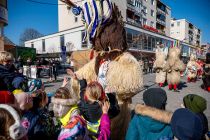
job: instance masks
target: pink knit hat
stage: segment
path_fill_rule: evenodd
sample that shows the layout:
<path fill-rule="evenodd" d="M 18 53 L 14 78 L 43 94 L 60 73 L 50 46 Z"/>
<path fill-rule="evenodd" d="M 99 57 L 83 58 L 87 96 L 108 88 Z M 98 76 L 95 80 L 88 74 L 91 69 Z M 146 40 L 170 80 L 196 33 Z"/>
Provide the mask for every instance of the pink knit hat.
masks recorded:
<path fill-rule="evenodd" d="M 13 92 L 18 105 L 21 110 L 27 110 L 31 108 L 33 104 L 33 99 L 31 95 L 26 93 L 27 92 L 24 92 L 20 90 L 19 92 L 15 93 Z"/>

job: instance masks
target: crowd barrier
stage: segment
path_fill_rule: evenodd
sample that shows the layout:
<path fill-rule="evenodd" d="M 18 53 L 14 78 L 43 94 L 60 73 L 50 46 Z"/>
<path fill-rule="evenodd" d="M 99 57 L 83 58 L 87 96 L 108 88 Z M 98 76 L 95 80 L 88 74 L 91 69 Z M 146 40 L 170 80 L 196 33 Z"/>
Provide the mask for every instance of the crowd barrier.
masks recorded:
<path fill-rule="evenodd" d="M 23 75 L 29 78 L 31 78 L 36 79 L 37 77 L 37 69 L 41 68 L 42 69 L 49 69 L 49 66 L 40 66 L 32 65 L 30 66 L 23 66 Z"/>

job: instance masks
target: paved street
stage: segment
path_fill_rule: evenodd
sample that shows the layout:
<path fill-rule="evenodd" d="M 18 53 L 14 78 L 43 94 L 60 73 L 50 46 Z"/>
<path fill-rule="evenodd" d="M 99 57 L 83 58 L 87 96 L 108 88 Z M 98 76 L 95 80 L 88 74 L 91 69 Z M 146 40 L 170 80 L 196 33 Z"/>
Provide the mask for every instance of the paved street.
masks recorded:
<path fill-rule="evenodd" d="M 192 94 L 197 94 L 203 97 L 208 101 L 207 108 L 208 108 L 205 113 L 206 114 L 209 121 L 209 124 L 208 124 L 210 127 L 210 102 L 209 104 L 210 98 L 210 93 L 207 92 L 201 89 L 200 86 L 202 82 L 202 80 L 200 80 L 195 83 L 186 83 L 186 78 L 183 78 L 182 81 L 182 90 L 181 88 L 180 92 L 175 92 L 169 91 L 167 87 L 164 87 L 164 88 L 167 92 L 168 100 L 166 108 L 168 110 L 173 111 L 178 108 L 180 108 L 181 103 L 182 105 L 182 100 L 184 96 L 191 93 Z M 150 87 L 154 87 L 158 86 L 154 83 L 155 79 L 155 74 L 146 74 L 148 75 L 144 75 L 144 80 L 145 86 L 144 88 Z M 55 91 L 60 85 L 61 87 L 62 81 L 60 78 L 59 82 L 53 83 L 47 83 L 45 84 L 46 90 L 46 92 L 51 92 Z M 142 99 L 142 95 L 143 91 L 134 96 L 133 99 L 133 104 L 139 103 L 143 103 Z M 62 78 L 64 76 L 62 75 L 58 77 Z M 48 79 L 43 79 L 43 81 L 46 81 Z"/>

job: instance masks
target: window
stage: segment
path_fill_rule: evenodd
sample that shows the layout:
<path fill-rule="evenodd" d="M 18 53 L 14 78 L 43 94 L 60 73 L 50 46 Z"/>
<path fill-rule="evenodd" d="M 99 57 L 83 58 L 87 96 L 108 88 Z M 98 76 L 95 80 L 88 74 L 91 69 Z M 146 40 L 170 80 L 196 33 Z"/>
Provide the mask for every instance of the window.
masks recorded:
<path fill-rule="evenodd" d="M 154 17 L 154 10 L 151 10 L 151 16 Z"/>
<path fill-rule="evenodd" d="M 174 23 L 173 24 L 172 22 L 171 27 L 174 27 Z"/>
<path fill-rule="evenodd" d="M 140 5 L 138 1 L 135 1 L 135 5 L 136 7 L 140 7 Z"/>
<path fill-rule="evenodd" d="M 144 13 L 147 13 L 147 7 L 144 6 L 143 9 Z"/>
<path fill-rule="evenodd" d="M 127 36 L 127 41 L 128 43 L 132 43 L 132 33 L 129 33 L 128 31 Z"/>
<path fill-rule="evenodd" d="M 154 22 L 152 20 L 150 26 L 153 27 L 154 27 Z"/>
<path fill-rule="evenodd" d="M 46 51 L 45 46 L 45 40 L 43 38 L 42 43 L 42 51 L 45 52 Z"/>
<path fill-rule="evenodd" d="M 82 39 L 82 49 L 83 48 L 87 48 L 88 46 L 87 40 L 85 40 L 83 41 Z M 83 40 L 84 39 L 85 33 L 85 31 L 82 31 L 82 38 Z"/>
<path fill-rule="evenodd" d="M 154 5 L 154 0 L 151 0 L 151 5 Z"/>
<path fill-rule="evenodd" d="M 147 25 L 147 19 L 143 18 L 143 25 Z"/>
<path fill-rule="evenodd" d="M 65 40 L 64 35 L 61 35 L 60 38 L 60 44 L 61 48 L 63 46 L 65 46 Z"/>
<path fill-rule="evenodd" d="M 78 20 L 77 16 L 76 18 L 75 16 L 75 22 L 79 21 Z"/>
<path fill-rule="evenodd" d="M 143 0 L 146 1 L 147 3 L 147 0 Z"/>
<path fill-rule="evenodd" d="M 180 22 L 177 22 L 177 26 L 180 26 Z"/>
<path fill-rule="evenodd" d="M 31 48 L 34 48 L 34 43 L 31 43 Z"/>

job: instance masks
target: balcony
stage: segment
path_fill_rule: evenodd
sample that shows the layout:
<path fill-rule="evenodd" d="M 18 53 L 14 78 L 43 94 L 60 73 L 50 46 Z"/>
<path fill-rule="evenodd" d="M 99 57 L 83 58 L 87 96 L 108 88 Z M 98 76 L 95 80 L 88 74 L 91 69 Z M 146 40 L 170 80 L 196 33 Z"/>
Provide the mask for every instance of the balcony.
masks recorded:
<path fill-rule="evenodd" d="M 167 13 L 166 6 L 166 5 L 162 3 L 162 2 L 158 0 L 157 3 L 157 11 L 158 9 L 165 13 Z"/>
<path fill-rule="evenodd" d="M 127 8 L 132 11 L 135 12 L 135 10 L 134 1 L 132 0 L 127 0 Z"/>
<path fill-rule="evenodd" d="M 166 26 L 166 22 L 162 20 L 157 18 L 156 20 L 157 22 L 158 23 L 164 26 Z"/>
<path fill-rule="evenodd" d="M 194 28 L 193 24 L 189 23 L 189 29 L 191 30 L 195 29 Z"/>
<path fill-rule="evenodd" d="M 157 14 L 161 14 L 166 15 L 166 13 L 162 10 L 159 8 L 157 8 Z"/>
<path fill-rule="evenodd" d="M 129 23 L 136 26 L 140 26 L 141 28 L 141 21 L 136 20 L 129 18 L 127 18 L 127 23 Z"/>
<path fill-rule="evenodd" d="M 194 34 L 192 30 L 189 30 L 188 32 L 189 36 L 193 36 Z"/>

